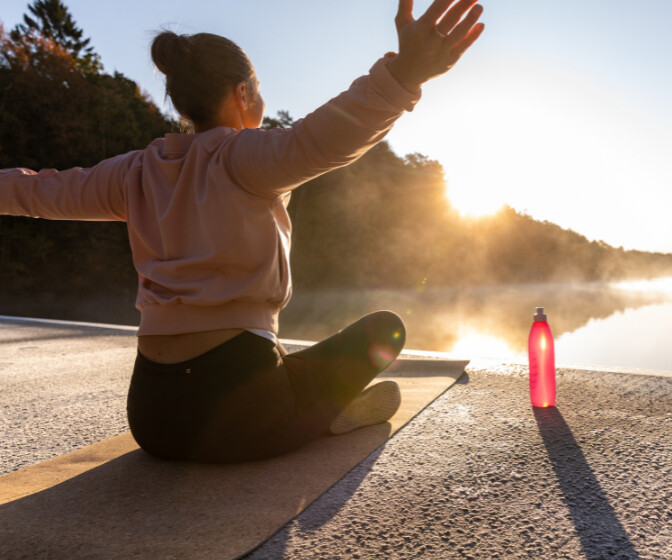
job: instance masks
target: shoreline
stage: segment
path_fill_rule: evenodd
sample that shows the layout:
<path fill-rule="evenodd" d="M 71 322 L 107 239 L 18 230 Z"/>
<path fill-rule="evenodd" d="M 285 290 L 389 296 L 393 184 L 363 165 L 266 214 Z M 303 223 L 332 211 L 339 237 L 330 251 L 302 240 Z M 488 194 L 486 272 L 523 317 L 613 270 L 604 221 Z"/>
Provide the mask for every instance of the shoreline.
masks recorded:
<path fill-rule="evenodd" d="M 470 364 L 467 369 L 490 369 L 496 372 L 500 367 L 513 365 L 527 367 L 527 362 L 513 359 L 483 358 L 475 358 L 471 359 L 467 356 L 458 355 L 454 353 L 446 352 L 411 349 L 404 349 L 400 356 L 404 358 L 426 359 L 469 360 Z M 0 315 L 0 322 L 13 322 L 27 324 L 40 324 L 56 326 L 104 329 L 133 333 L 137 331 L 137 326 L 91 322 L 4 315 Z M 556 370 L 578 370 L 589 372 L 611 373 L 633 375 L 672 378 L 672 370 L 667 370 L 612 366 L 595 364 L 559 362 L 556 365 Z M 286 346 L 306 347 L 315 344 L 315 341 L 298 339 L 280 338 L 281 342 Z"/>

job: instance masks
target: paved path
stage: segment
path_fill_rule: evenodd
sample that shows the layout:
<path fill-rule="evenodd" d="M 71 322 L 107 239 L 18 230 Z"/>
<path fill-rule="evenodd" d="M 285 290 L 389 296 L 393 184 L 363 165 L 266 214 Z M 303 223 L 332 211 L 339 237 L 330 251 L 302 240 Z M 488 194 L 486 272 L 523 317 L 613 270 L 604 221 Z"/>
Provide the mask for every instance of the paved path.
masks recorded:
<path fill-rule="evenodd" d="M 465 377 L 282 530 L 245 559 L 470 559 L 672 559 L 672 377 L 565 369 L 558 370 L 558 407 L 537 412 L 528 405 L 526 367 L 491 363 L 487 368 L 470 367 Z M 22 323 L 0 319 L 0 359 L 2 472 L 7 472 L 126 431 L 125 396 L 134 354 L 134 333 L 128 330 Z"/>

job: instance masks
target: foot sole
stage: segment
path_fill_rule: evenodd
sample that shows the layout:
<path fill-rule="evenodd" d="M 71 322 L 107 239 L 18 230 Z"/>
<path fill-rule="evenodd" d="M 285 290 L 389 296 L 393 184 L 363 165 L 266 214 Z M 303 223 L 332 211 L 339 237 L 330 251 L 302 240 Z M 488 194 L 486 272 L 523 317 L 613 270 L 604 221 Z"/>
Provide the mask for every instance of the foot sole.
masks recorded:
<path fill-rule="evenodd" d="M 398 384 L 390 379 L 371 386 L 357 396 L 331 424 L 328 430 L 332 435 L 341 435 L 360 428 L 385 422 L 391 418 L 397 411 L 401 403 L 401 396 Z"/>

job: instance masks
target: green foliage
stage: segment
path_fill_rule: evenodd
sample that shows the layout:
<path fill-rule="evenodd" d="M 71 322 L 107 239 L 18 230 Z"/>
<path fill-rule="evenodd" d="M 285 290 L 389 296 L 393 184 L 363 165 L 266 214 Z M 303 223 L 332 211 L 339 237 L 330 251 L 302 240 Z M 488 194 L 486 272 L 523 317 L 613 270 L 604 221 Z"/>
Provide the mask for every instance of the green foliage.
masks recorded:
<path fill-rule="evenodd" d="M 623 250 L 600 242 L 590 242 L 584 236 L 551 223 L 538 221 L 507 207 L 492 216 L 475 219 L 462 218 L 448 203 L 442 168 L 438 163 L 416 153 L 399 159 L 384 141 L 351 166 L 327 174 L 297 189 L 289 206 L 294 225 L 292 262 L 296 289 L 389 288 L 415 288 L 421 291 L 430 286 L 455 286 L 552 282 L 578 282 L 672 275 L 672 255 Z"/>
<path fill-rule="evenodd" d="M 0 167 L 57 168 L 61 169 L 76 166 L 90 166 L 105 158 L 134 149 L 143 148 L 156 137 L 172 129 L 176 124 L 165 118 L 134 82 L 116 71 L 113 75 L 84 72 L 70 53 L 51 38 L 33 35 L 29 46 L 23 41 L 16 41 L 2 33 L 0 27 Z"/>
<path fill-rule="evenodd" d="M 77 27 L 66 6 L 59 0 L 34 0 L 36 1 L 27 7 L 35 19 L 24 13 L 23 17 L 24 23 L 17 25 L 11 33 L 12 40 L 29 45 L 33 42 L 36 37 L 51 39 L 62 47 L 74 60 L 78 68 L 86 73 L 96 73 L 103 70 L 99 55 L 94 52 L 89 38 L 83 39 L 83 31 Z"/>
<path fill-rule="evenodd" d="M 268 130 L 274 128 L 290 128 L 294 121 L 290 115 L 288 111 L 281 110 L 277 112 L 277 117 L 275 118 L 267 116 L 264 116 L 261 128 Z"/>
<path fill-rule="evenodd" d="M 78 166 L 88 167 L 108 157 L 143 148 L 154 139 L 172 130 L 177 125 L 165 117 L 133 81 L 116 72 L 112 75 L 101 73 L 101 64 L 87 64 L 98 60 L 65 8 L 59 1 L 36 2 L 30 9 L 38 21 L 28 17 L 8 37 L 0 24 L 0 168 L 25 167 L 33 169 L 52 168 L 62 169 Z M 0 216 L 0 289 L 5 294 L 75 293 L 112 291 L 126 293 L 132 292 L 136 280 L 124 223 L 57 222 Z"/>
<path fill-rule="evenodd" d="M 445 187 L 439 165 L 429 161 L 416 165 L 407 163 L 392 152 L 387 143 L 383 141 L 351 166 L 334 171 L 300 187 L 294 195 L 289 207 L 294 226 L 293 270 L 297 285 L 307 287 L 351 286 L 358 287 L 415 285 L 428 275 L 427 265 L 435 255 L 436 247 L 431 243 L 437 231 L 444 229 L 450 210 L 443 194 Z"/>

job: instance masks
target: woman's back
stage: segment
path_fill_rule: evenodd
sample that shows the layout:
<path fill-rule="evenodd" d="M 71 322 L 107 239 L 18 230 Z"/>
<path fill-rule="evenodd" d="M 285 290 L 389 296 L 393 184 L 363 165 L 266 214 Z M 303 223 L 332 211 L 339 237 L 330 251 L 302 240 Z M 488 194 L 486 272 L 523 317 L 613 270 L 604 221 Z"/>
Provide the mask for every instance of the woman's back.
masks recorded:
<path fill-rule="evenodd" d="M 139 347 L 128 397 L 129 424 L 136 441 L 149 453 L 164 458 L 222 462 L 258 459 L 284 453 L 318 437 L 328 429 L 337 432 L 387 420 L 399 405 L 398 387 L 388 383 L 360 396 L 365 386 L 397 357 L 406 340 L 401 318 L 387 311 L 369 314 L 328 339 L 288 356 L 277 339 L 278 315 L 291 296 L 289 261 L 291 227 L 286 209 L 291 190 L 315 176 L 352 162 L 381 140 L 404 111 L 411 111 L 420 96 L 420 84 L 447 71 L 484 29 L 476 23 L 482 10 L 471 0 L 436 0 L 418 21 L 412 17 L 412 0 L 400 0 L 396 22 L 400 43 L 399 54 L 389 53 L 342 93 L 287 129 L 259 130 L 264 106 L 252 65 L 242 50 L 229 40 L 209 34 L 181 36 L 166 32 L 156 36 L 151 53 L 158 68 L 166 74 L 167 91 L 180 114 L 193 123 L 196 135 L 167 135 L 144 149 L 106 160 L 89 169 L 32 171 L 17 169 L 0 172 L 0 212 L 54 219 L 126 220 L 139 284 L 136 304 L 140 310 Z M 356 414 L 356 421 L 338 422 L 339 414 Z"/>

